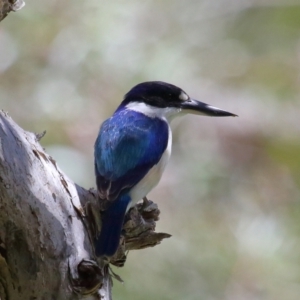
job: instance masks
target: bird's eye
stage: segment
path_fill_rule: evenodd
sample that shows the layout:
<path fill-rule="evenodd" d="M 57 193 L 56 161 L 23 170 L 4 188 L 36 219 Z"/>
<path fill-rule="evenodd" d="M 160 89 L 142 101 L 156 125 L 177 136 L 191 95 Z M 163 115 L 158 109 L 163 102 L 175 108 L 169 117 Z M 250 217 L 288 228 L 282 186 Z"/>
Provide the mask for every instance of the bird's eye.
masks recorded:
<path fill-rule="evenodd" d="M 179 96 L 179 99 L 182 101 L 187 101 L 189 98 L 187 94 L 183 92 L 181 92 Z"/>

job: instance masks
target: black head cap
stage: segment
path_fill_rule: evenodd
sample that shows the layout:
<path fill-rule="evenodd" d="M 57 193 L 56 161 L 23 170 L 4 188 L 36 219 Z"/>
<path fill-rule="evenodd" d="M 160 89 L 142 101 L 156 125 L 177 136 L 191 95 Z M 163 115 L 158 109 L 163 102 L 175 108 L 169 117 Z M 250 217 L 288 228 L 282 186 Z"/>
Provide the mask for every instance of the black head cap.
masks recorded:
<path fill-rule="evenodd" d="M 164 108 L 171 107 L 178 108 L 177 113 L 182 112 L 187 113 L 198 114 L 216 117 L 236 116 L 236 115 L 218 108 L 191 98 L 180 88 L 171 84 L 159 81 L 151 81 L 147 82 L 141 83 L 131 89 L 125 96 L 123 101 L 119 107 L 121 108 L 131 103 L 136 102 L 144 103 L 158 108 Z"/>
<path fill-rule="evenodd" d="M 131 102 L 142 102 L 152 106 L 161 108 L 172 107 L 180 107 L 180 105 L 183 101 L 188 99 L 188 97 L 184 91 L 178 87 L 174 85 L 167 83 L 159 81 L 151 81 L 145 82 L 139 84 L 134 87 L 125 95 L 122 105 L 126 105 Z"/>

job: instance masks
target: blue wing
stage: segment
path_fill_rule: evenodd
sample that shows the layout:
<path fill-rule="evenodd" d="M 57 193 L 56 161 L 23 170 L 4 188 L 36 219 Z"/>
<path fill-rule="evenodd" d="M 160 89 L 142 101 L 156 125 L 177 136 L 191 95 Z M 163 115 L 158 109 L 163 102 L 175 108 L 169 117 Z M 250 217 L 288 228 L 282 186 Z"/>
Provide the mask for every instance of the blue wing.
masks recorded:
<path fill-rule="evenodd" d="M 139 113 L 128 110 L 124 110 L 116 113 L 102 124 L 98 137 L 95 144 L 95 168 L 98 192 L 102 199 L 115 200 L 121 192 L 127 191 L 140 181 L 153 166 L 158 163 L 167 146 L 168 140 L 168 126 L 166 122 L 157 118 L 151 118 Z"/>

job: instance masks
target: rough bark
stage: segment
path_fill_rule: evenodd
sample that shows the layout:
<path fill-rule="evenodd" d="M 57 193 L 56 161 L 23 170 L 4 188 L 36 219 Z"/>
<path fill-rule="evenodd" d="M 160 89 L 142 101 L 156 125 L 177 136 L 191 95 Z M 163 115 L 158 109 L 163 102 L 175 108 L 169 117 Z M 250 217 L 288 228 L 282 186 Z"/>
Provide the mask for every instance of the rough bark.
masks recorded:
<path fill-rule="evenodd" d="M 22 8 L 25 4 L 26 3 L 22 0 L 0 0 L 0 22 L 6 17 L 9 12 L 14 11 L 14 12 Z"/>
<path fill-rule="evenodd" d="M 98 202 L 97 193 L 92 189 L 88 191 L 73 183 L 59 168 L 54 159 L 47 154 L 38 142 L 39 135 L 24 131 L 4 112 L 0 112 L 0 300 L 11 299 L 15 300 L 22 299 L 111 299 L 112 276 L 120 280 L 117 275 L 111 273 L 107 260 L 103 262 L 95 257 L 93 245 L 93 235 L 98 233 L 100 229 L 99 225 L 100 211 L 102 204 Z M 139 204 L 129 211 L 124 226 L 124 235 L 118 251 L 109 263 L 119 266 L 123 266 L 126 260 L 126 251 L 134 249 L 139 249 L 159 244 L 162 239 L 171 236 L 164 233 L 154 233 L 155 221 L 158 220 L 159 211 L 155 203 L 145 199 L 143 203 Z"/>

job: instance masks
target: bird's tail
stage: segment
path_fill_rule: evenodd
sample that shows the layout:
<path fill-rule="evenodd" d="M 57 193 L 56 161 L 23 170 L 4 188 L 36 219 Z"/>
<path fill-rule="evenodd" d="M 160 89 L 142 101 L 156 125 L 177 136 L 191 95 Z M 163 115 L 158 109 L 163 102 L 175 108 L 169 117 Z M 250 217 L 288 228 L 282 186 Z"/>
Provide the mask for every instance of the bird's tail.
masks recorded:
<path fill-rule="evenodd" d="M 99 236 L 95 242 L 95 252 L 98 257 L 105 256 L 109 257 L 114 255 L 118 248 L 123 223 L 127 207 L 131 199 L 130 199 L 129 195 L 123 195 L 118 197 L 106 211 L 103 212 L 102 217 L 102 224 L 101 231 Z"/>

